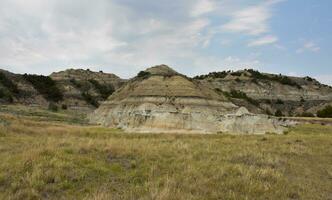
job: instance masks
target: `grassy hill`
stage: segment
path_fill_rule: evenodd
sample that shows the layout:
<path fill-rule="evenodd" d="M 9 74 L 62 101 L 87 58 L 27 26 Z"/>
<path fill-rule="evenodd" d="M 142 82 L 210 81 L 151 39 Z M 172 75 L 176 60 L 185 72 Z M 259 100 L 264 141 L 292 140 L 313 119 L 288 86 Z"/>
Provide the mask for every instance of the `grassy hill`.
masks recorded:
<path fill-rule="evenodd" d="M 0 106 L 0 199 L 329 199 L 332 195 L 332 127 L 317 125 L 301 125 L 292 129 L 285 135 L 245 136 L 219 135 L 164 135 L 126 134 L 118 130 L 89 126 L 85 121 L 83 115 L 70 111 L 62 111 L 58 114 L 40 109 L 33 109 L 21 106 Z"/>

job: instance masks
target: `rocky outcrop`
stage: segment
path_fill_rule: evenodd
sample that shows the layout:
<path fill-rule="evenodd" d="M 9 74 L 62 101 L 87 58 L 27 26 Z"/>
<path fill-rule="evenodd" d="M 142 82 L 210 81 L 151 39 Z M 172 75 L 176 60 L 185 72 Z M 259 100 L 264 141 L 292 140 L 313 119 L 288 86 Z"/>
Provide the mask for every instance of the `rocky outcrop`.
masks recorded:
<path fill-rule="evenodd" d="M 48 105 L 48 101 L 34 88 L 32 84 L 25 80 L 22 76 L 23 75 L 16 74 L 3 70 L 0 69 L 0 73 L 3 78 L 0 82 L 0 93 L 3 93 L 0 98 L 0 102 L 5 103 L 18 103 L 28 105 L 33 105 L 31 106 L 37 105 L 46 107 Z M 3 83 L 4 79 L 6 82 L 10 82 L 9 86 L 10 85 L 12 85 L 16 88 L 14 91 L 8 87 L 8 84 Z"/>
<path fill-rule="evenodd" d="M 90 70 L 78 69 L 68 69 L 68 70 L 52 73 L 50 76 L 57 84 L 64 96 L 64 101 L 61 103 L 67 105 L 71 109 L 80 110 L 84 110 L 88 112 L 93 111 L 102 102 L 110 95 L 125 83 L 126 81 L 113 74 L 101 72 L 94 72 Z"/>
<path fill-rule="evenodd" d="M 15 74 L 4 70 L 0 70 L 0 103 L 16 103 L 34 106 L 48 107 L 51 102 L 67 109 L 73 109 L 86 112 L 91 112 L 103 101 L 127 81 L 120 78 L 115 75 L 101 72 L 94 72 L 89 70 L 77 69 L 70 69 L 64 71 L 53 73 L 49 76 L 25 75 Z M 58 99 L 53 99 L 47 98 L 48 94 L 52 93 L 52 89 L 56 89 L 58 96 L 62 97 Z M 38 88 L 32 83 L 38 83 L 41 80 L 45 80 L 45 84 L 41 83 Z M 53 88 L 46 84 L 53 84 Z M 44 93 L 40 93 L 42 92 L 37 90 L 43 89 Z"/>
<path fill-rule="evenodd" d="M 224 132 L 244 134 L 260 134 L 268 132 L 282 133 L 283 128 L 279 125 L 277 120 L 270 119 L 266 116 L 262 116 L 250 114 L 245 108 L 240 108 L 228 100 L 224 95 L 220 94 L 211 88 L 206 84 L 191 79 L 176 72 L 167 66 L 163 65 L 150 68 L 143 72 L 133 79 L 128 82 L 105 101 L 95 112 L 90 115 L 91 122 L 114 128 L 121 128 L 129 132 L 160 133 L 166 132 L 183 133 L 211 133 Z"/>
<path fill-rule="evenodd" d="M 94 72 L 88 69 L 87 70 L 81 69 L 66 69 L 68 70 L 57 72 L 55 72 L 50 75 L 51 78 L 56 81 L 65 81 L 65 80 L 69 81 L 71 80 L 82 81 L 86 82 L 90 80 L 94 80 L 99 82 L 101 84 L 107 85 L 111 85 L 113 86 L 115 90 L 122 86 L 126 81 L 126 80 L 120 78 L 114 74 L 110 73 L 105 73 L 101 71 L 97 72 Z"/>
<path fill-rule="evenodd" d="M 196 79 L 207 84 L 209 84 L 214 88 L 223 92 L 240 91 L 246 94 L 250 98 L 256 101 L 260 105 L 250 106 L 250 103 L 246 105 L 245 103 L 234 98 L 232 100 L 235 104 L 249 108 L 251 112 L 260 113 L 266 113 L 266 111 L 274 114 L 278 109 L 285 115 L 296 115 L 301 114 L 304 112 L 312 112 L 314 107 L 331 102 L 332 102 L 332 87 L 321 84 L 313 78 L 307 77 L 299 78 L 301 77 L 294 77 L 262 73 L 252 70 L 242 70 L 235 72 L 223 72 L 211 73 L 207 75 L 197 76 Z"/>

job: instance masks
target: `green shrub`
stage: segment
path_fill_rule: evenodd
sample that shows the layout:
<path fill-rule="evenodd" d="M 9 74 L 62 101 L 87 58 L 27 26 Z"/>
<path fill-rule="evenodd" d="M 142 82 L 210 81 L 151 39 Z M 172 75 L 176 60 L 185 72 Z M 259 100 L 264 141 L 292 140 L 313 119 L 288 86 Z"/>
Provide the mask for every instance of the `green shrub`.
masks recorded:
<path fill-rule="evenodd" d="M 140 71 L 137 76 L 137 77 L 145 79 L 146 78 L 147 78 L 151 76 L 151 73 L 146 71 Z"/>
<path fill-rule="evenodd" d="M 64 110 L 67 110 L 68 108 L 69 107 L 65 104 L 62 104 L 61 108 Z"/>
<path fill-rule="evenodd" d="M 282 111 L 278 109 L 275 113 L 275 116 L 278 117 L 282 117 L 283 115 Z"/>
<path fill-rule="evenodd" d="M 219 88 L 215 88 L 214 90 L 218 93 L 222 93 L 223 91 Z"/>
<path fill-rule="evenodd" d="M 282 99 L 277 99 L 276 104 L 284 104 L 284 101 L 280 100 Z"/>
<path fill-rule="evenodd" d="M 26 81 L 30 82 L 37 91 L 44 96 L 45 99 L 56 102 L 63 100 L 63 95 L 62 93 L 56 85 L 56 82 L 49 77 L 48 76 L 36 75 L 32 75 L 24 74 L 23 76 Z"/>
<path fill-rule="evenodd" d="M 242 74 L 242 72 L 232 72 L 231 75 L 234 76 L 241 76 Z"/>
<path fill-rule="evenodd" d="M 99 104 L 95 97 L 94 97 L 87 92 L 83 92 L 82 95 L 82 96 L 87 103 L 95 107 L 99 107 Z"/>
<path fill-rule="evenodd" d="M 306 75 L 305 80 L 306 80 L 310 82 L 313 82 L 315 79 L 311 77 L 307 76 Z"/>
<path fill-rule="evenodd" d="M 7 102 L 12 103 L 14 100 L 12 94 L 7 90 L 5 89 L 1 89 L 0 87 L 0 99 L 1 99 Z"/>
<path fill-rule="evenodd" d="M 58 110 L 58 107 L 55 103 L 51 102 L 50 104 L 49 102 L 48 110 L 55 112 L 59 111 Z"/>
<path fill-rule="evenodd" d="M 98 81 L 91 79 L 88 81 L 97 89 L 101 96 L 103 100 L 106 100 L 110 95 L 114 93 L 115 90 L 114 89 L 112 85 L 103 85 L 98 82 Z"/>
<path fill-rule="evenodd" d="M 221 72 L 212 72 L 206 75 L 195 76 L 194 79 L 197 79 L 202 80 L 206 78 L 225 78 L 228 74 L 229 73 L 231 72 L 229 71 L 223 71 Z"/>
<path fill-rule="evenodd" d="M 258 71 L 251 69 L 247 69 L 248 72 L 250 72 L 251 76 L 256 79 L 266 80 L 275 81 L 280 83 L 286 85 L 294 86 L 300 89 L 302 88 L 299 84 L 291 80 L 289 77 L 280 75 L 273 75 L 271 76 L 263 74 Z"/>
<path fill-rule="evenodd" d="M 14 83 L 8 78 L 7 77 L 3 72 L 0 72 L 0 83 L 5 87 L 13 94 L 18 94 L 19 92 L 17 85 Z"/>
<path fill-rule="evenodd" d="M 332 106 L 328 105 L 330 106 L 327 106 L 323 109 L 318 111 L 317 114 L 318 117 L 323 118 L 332 118 Z"/>
<path fill-rule="evenodd" d="M 251 82 L 256 84 L 257 86 L 259 84 L 258 80 L 255 78 L 254 77 L 251 81 Z"/>
<path fill-rule="evenodd" d="M 241 91 L 231 90 L 230 94 L 229 92 L 223 92 L 226 97 L 236 98 L 239 99 L 243 99 L 256 106 L 259 106 L 259 102 L 247 96 L 246 93 L 245 93 Z"/>
<path fill-rule="evenodd" d="M 82 84 L 78 82 L 75 78 L 71 78 L 73 79 L 70 79 L 70 81 L 75 87 L 79 89 L 82 88 Z"/>
<path fill-rule="evenodd" d="M 272 101 L 270 99 L 266 99 L 263 101 L 267 104 L 272 104 Z"/>
<path fill-rule="evenodd" d="M 0 98 L 4 98 L 5 97 L 5 93 L 1 88 L 0 90 Z"/>
<path fill-rule="evenodd" d="M 86 92 L 90 90 L 91 89 L 91 85 L 88 82 L 84 81 L 78 81 L 74 78 L 72 78 L 71 80 L 70 78 L 70 83 L 76 88 L 82 92 Z"/>

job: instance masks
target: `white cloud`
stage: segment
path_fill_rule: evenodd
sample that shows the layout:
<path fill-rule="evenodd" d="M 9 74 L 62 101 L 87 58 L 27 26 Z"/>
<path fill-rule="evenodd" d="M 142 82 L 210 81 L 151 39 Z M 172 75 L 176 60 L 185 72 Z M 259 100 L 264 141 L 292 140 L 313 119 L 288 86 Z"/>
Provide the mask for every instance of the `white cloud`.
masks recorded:
<path fill-rule="evenodd" d="M 277 42 L 278 40 L 279 39 L 275 36 L 271 35 L 267 35 L 267 36 L 262 37 L 252 41 L 248 44 L 249 47 L 260 46 L 262 46 L 272 44 Z"/>
<path fill-rule="evenodd" d="M 222 26 L 223 30 L 232 32 L 236 32 L 243 33 L 251 35 L 260 35 L 269 32 L 270 29 L 269 24 L 269 20 L 272 16 L 272 14 L 271 7 L 275 4 L 281 2 L 280 0 L 276 0 L 272 1 L 266 1 L 260 4 L 253 6 L 248 7 L 241 10 L 235 11 L 235 12 L 231 14 L 231 20 L 226 24 Z"/>
<path fill-rule="evenodd" d="M 314 77 L 318 79 L 316 80 L 318 80 L 322 83 L 332 86 L 332 74 L 326 74 L 322 75 L 318 75 Z"/>
<path fill-rule="evenodd" d="M 99 0 L 96 4 L 88 0 L 29 0 L 29 4 L 24 0 L 0 0 L 0 66 L 21 73 L 47 73 L 69 67 L 88 67 L 116 73 L 124 77 L 132 76 L 145 67 L 162 63 L 174 66 L 188 74 L 193 74 L 196 70 L 203 73 L 219 69 L 211 66 L 226 66 L 220 69 L 236 69 L 248 66 L 256 67 L 261 64 L 258 60 L 238 56 L 227 57 L 227 53 L 222 52 L 222 55 L 210 53 L 209 47 L 215 43 L 232 48 L 233 43 L 232 38 L 217 38 L 226 16 L 232 15 L 232 20 L 224 26 L 246 33 L 259 36 L 269 31 L 270 8 L 273 2 L 265 3 L 249 7 L 239 1 L 219 0 L 182 0 L 178 1 L 160 0 L 156 1 L 148 0 Z M 241 27 L 242 22 L 245 28 Z M 254 22 L 257 17 L 258 22 Z"/>
<path fill-rule="evenodd" d="M 262 66 L 262 64 L 258 59 L 254 58 L 246 57 L 248 58 L 233 56 L 228 56 L 223 58 L 207 57 L 200 57 L 198 56 L 193 60 L 194 66 L 209 66 L 209 72 L 215 71 L 232 70 L 238 70 L 248 68 L 260 69 Z M 195 68 L 195 71 L 194 69 L 190 71 L 189 75 L 193 76 L 196 75 L 207 73 L 205 69 L 203 68 Z"/>
<path fill-rule="evenodd" d="M 208 13 L 214 10 L 216 5 L 215 5 L 213 1 L 209 0 L 198 0 L 196 4 L 195 3 L 191 12 L 191 15 L 195 17 Z"/>
<path fill-rule="evenodd" d="M 296 53 L 300 54 L 306 51 L 315 52 L 319 52 L 320 50 L 320 48 L 315 42 L 311 41 L 305 41 L 302 45 L 302 47 L 296 50 Z"/>

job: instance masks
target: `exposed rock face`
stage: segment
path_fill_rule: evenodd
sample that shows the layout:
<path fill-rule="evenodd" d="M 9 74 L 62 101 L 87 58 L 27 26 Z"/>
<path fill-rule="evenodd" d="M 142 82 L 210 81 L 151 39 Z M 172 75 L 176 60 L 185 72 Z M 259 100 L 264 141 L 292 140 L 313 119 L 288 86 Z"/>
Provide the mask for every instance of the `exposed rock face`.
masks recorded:
<path fill-rule="evenodd" d="M 93 72 L 89 70 L 77 69 L 70 69 L 64 71 L 53 73 L 48 77 L 44 75 L 44 78 L 51 78 L 50 81 L 53 81 L 56 86 L 60 91 L 63 96 L 62 100 L 54 102 L 60 106 L 64 105 L 69 109 L 73 109 L 81 111 L 90 112 L 96 108 L 101 101 L 103 101 L 116 90 L 126 82 L 126 80 L 121 79 L 115 75 L 101 72 Z M 52 100 L 48 99 L 37 90 L 32 83 L 26 80 L 24 75 L 16 74 L 0 69 L 0 103 L 18 103 L 27 105 L 47 107 Z M 46 89 L 46 84 L 44 89 Z"/>
<path fill-rule="evenodd" d="M 247 107 L 251 112 L 260 113 L 264 113 L 268 110 L 273 113 L 278 110 L 282 111 L 284 115 L 294 115 L 313 111 L 312 107 L 314 107 L 331 102 L 332 102 L 332 87 L 321 84 L 317 81 L 309 77 L 294 77 L 261 73 L 251 70 L 243 70 L 235 72 L 221 72 L 218 74 L 212 74 L 195 77 L 202 82 L 209 84 L 214 88 L 218 88 L 220 91 L 229 92 L 233 90 L 244 92 L 249 97 L 260 103 L 260 106 L 254 106 L 237 99 L 233 99 L 235 104 Z"/>
<path fill-rule="evenodd" d="M 121 128 L 129 132 L 142 132 L 161 133 L 159 132 L 212 133 L 223 132 L 257 134 L 268 132 L 274 132 L 281 133 L 282 129 L 277 122 L 264 116 L 252 115 L 244 108 L 240 108 L 232 103 L 224 96 L 216 92 L 206 84 L 188 78 L 176 72 L 167 66 L 163 65 L 147 69 L 142 75 L 131 80 L 111 96 L 94 113 L 90 115 L 91 122 L 100 124 L 108 127 Z"/>
<path fill-rule="evenodd" d="M 107 84 L 111 85 L 116 89 L 117 89 L 122 86 L 125 81 L 114 74 L 109 73 L 105 73 L 101 71 L 99 72 L 94 72 L 89 70 L 79 69 L 68 69 L 68 70 L 57 72 L 52 73 L 50 76 L 53 80 L 57 81 L 72 80 L 74 79 L 78 81 L 84 81 L 95 80 L 101 83 L 102 84 Z"/>
<path fill-rule="evenodd" d="M 53 73 L 49 76 L 56 81 L 58 86 L 64 95 L 64 100 L 63 104 L 65 104 L 72 109 L 90 111 L 94 110 L 96 106 L 107 98 L 113 92 L 123 85 L 126 81 L 113 74 L 106 73 L 102 72 L 94 72 L 89 70 L 77 69 L 69 69 L 67 70 Z M 99 91 L 101 87 L 103 91 Z"/>
<path fill-rule="evenodd" d="M 8 91 L 8 88 L 0 82 L 0 94 L 1 92 L 2 91 L 7 92 L 11 96 L 11 100 L 8 102 L 8 98 L 3 98 L 3 99 L 0 96 L 0 103 L 1 101 L 5 103 L 19 103 L 29 105 L 36 105 L 45 106 L 45 108 L 48 104 L 47 100 L 28 82 L 22 78 L 22 75 L 15 74 L 7 71 L 3 70 L 0 69 L 0 73 L 4 75 L 11 83 L 17 87 L 17 91 L 15 92 Z"/>

